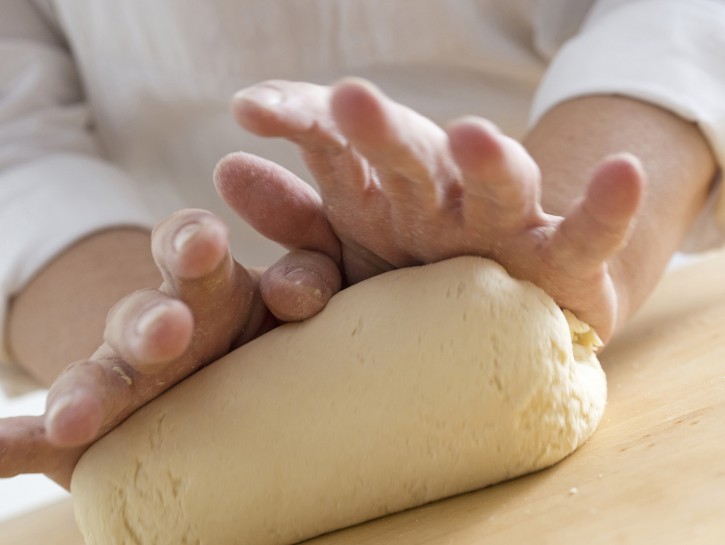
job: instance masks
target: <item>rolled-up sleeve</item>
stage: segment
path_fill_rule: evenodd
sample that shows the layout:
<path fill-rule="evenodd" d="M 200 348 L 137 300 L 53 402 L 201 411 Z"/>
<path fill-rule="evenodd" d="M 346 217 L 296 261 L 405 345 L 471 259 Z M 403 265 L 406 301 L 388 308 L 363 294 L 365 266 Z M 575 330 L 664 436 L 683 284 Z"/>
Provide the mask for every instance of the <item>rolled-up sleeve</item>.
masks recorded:
<path fill-rule="evenodd" d="M 0 23 L 0 362 L 8 362 L 5 329 L 5 318 L 10 298 L 19 291 L 40 268 L 70 244 L 91 232 L 118 225 L 151 227 L 155 221 L 152 214 L 146 209 L 139 186 L 123 172 L 105 161 L 94 136 L 92 115 L 83 95 L 82 86 L 70 52 L 44 15 L 29 0 L 8 0 L 3 3 L 3 14 Z"/>
<path fill-rule="evenodd" d="M 725 2 L 721 0 L 601 0 L 596 2 L 578 33 L 561 47 L 554 57 L 539 87 L 532 107 L 531 122 L 535 123 L 544 113 L 556 105 L 572 98 L 596 94 L 615 94 L 639 99 L 662 107 L 696 123 L 709 142 L 721 168 L 725 163 Z M 693 251 L 722 244 L 725 237 L 725 195 L 719 183 L 714 186 L 711 201 L 685 248 Z"/>

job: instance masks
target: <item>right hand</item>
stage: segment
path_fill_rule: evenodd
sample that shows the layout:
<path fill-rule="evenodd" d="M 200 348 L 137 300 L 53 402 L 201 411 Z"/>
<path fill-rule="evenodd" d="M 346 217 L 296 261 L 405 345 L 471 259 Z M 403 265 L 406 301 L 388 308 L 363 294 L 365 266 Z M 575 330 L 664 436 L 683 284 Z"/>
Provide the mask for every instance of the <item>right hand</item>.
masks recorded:
<path fill-rule="evenodd" d="M 504 135 L 490 122 L 473 116 L 452 121 L 445 130 L 420 114 L 390 99 L 365 80 L 349 79 L 330 87 L 301 82 L 267 81 L 240 92 L 232 105 L 239 124 L 260 136 L 284 138 L 298 145 L 321 190 L 322 202 L 303 225 L 319 225 L 326 220 L 340 241 L 341 264 L 349 284 L 391 269 L 429 263 L 462 255 L 478 255 L 498 261 L 513 277 L 537 284 L 559 304 L 593 327 L 605 343 L 611 337 L 619 319 L 620 301 L 611 266 L 625 242 L 642 200 L 645 174 L 637 158 L 629 154 L 617 154 L 601 159 L 588 184 L 580 199 L 572 203 L 564 216 L 547 213 L 540 204 L 542 179 L 538 166 L 521 144 Z M 216 184 L 229 205 L 264 235 L 284 243 L 283 224 L 264 221 L 280 201 L 291 202 L 308 191 L 307 185 L 293 174 L 269 162 L 240 152 L 224 158 L 217 169 Z M 300 230 L 284 227 L 290 245 Z"/>

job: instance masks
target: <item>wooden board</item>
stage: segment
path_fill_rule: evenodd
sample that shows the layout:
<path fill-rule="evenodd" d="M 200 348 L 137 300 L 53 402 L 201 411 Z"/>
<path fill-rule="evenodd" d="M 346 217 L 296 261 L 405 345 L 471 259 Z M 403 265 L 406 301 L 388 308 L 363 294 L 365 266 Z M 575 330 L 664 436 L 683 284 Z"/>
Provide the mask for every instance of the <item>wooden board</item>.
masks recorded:
<path fill-rule="evenodd" d="M 65 500 L 0 524 L 0 544 L 5 545 L 84 545 L 83 539 L 74 522 L 73 507 L 71 501 Z"/>
<path fill-rule="evenodd" d="M 535 543 L 540 544 L 721 544 L 725 543 L 725 254 L 719 253 L 667 276 L 645 308 L 601 357 L 609 379 L 609 405 L 602 424 L 592 439 L 577 452 L 553 468 L 480 491 L 439 502 L 309 541 L 306 545 L 459 545 Z M 2 545 L 82 545 L 82 541 L 73 525 L 70 503 L 66 502 L 0 525 Z"/>

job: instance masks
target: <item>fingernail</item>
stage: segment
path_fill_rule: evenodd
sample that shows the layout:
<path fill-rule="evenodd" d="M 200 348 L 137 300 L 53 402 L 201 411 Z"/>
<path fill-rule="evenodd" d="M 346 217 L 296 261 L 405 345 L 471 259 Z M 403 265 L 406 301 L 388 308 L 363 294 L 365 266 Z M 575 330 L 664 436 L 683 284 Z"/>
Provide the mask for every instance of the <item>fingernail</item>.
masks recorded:
<path fill-rule="evenodd" d="M 254 87 L 240 92 L 236 98 L 252 102 L 258 105 L 266 108 L 273 107 L 281 103 L 284 99 L 283 93 L 276 89 L 270 87 L 260 86 L 258 87 Z"/>
<path fill-rule="evenodd" d="M 102 423 L 103 412 L 95 400 L 86 396 L 80 391 L 64 394 L 59 397 L 47 412 L 45 423 L 47 435 L 50 442 L 58 446 L 67 447 L 72 447 L 86 444 L 96 437 Z"/>
<path fill-rule="evenodd" d="M 323 293 L 325 294 L 325 298 L 329 298 L 331 291 L 322 278 L 315 272 L 301 268 L 295 268 L 285 273 L 285 279 L 294 285 L 303 287 L 309 289 L 310 294 L 319 299 L 323 299 Z"/>
<path fill-rule="evenodd" d="M 69 394 L 65 394 L 57 399 L 52 405 L 46 414 L 46 424 L 51 425 L 57 420 L 59 415 L 69 407 L 76 405 L 79 398 L 77 395 Z"/>
<path fill-rule="evenodd" d="M 200 231 L 200 226 L 197 222 L 192 222 L 181 227 L 175 234 L 173 240 L 173 249 L 177 252 L 181 251 L 187 242 L 195 236 Z"/>
<path fill-rule="evenodd" d="M 138 319 L 136 323 L 134 332 L 138 335 L 141 336 L 146 333 L 149 329 L 168 309 L 168 305 L 164 303 L 160 303 L 155 305 L 144 311 Z"/>
<path fill-rule="evenodd" d="M 301 268 L 295 268 L 285 273 L 285 279 L 292 283 L 296 285 L 303 285 L 309 282 L 310 272 Z"/>

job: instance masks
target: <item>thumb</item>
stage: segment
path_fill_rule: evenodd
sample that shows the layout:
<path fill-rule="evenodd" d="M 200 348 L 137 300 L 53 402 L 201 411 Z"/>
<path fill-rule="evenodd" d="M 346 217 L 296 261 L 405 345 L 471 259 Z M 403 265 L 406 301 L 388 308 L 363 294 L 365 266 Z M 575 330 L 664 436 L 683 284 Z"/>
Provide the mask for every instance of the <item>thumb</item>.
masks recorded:
<path fill-rule="evenodd" d="M 279 320 L 287 322 L 304 320 L 320 312 L 334 294 L 340 290 L 342 281 L 340 271 L 336 263 L 328 256 L 319 252 L 300 250 L 293 250 L 284 256 L 263 273 L 260 283 L 261 296 L 268 308 Z"/>

